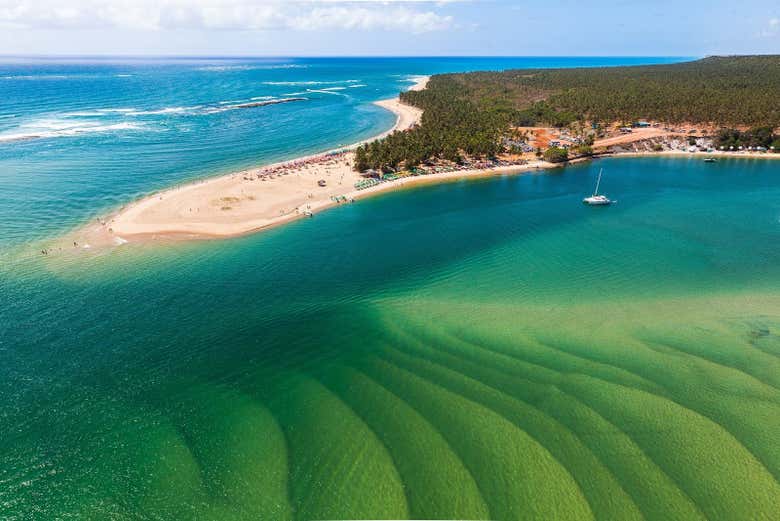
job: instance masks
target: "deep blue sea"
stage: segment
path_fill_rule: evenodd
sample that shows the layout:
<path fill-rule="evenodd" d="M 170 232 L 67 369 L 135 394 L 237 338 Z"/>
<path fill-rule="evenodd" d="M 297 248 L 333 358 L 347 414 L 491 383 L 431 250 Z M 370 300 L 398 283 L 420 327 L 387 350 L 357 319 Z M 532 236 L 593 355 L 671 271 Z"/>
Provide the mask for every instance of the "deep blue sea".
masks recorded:
<path fill-rule="evenodd" d="M 370 102 L 394 96 L 411 85 L 415 76 L 446 72 L 533 67 L 563 67 L 675 62 L 682 58 L 429 58 L 237 59 L 223 58 L 183 59 L 0 59 L 0 244 L 15 243 L 58 233 L 147 192 L 200 176 L 206 176 L 332 148 L 377 134 L 391 126 L 395 117 Z M 307 98 L 305 102 L 241 109 L 235 105 L 293 97 Z"/>

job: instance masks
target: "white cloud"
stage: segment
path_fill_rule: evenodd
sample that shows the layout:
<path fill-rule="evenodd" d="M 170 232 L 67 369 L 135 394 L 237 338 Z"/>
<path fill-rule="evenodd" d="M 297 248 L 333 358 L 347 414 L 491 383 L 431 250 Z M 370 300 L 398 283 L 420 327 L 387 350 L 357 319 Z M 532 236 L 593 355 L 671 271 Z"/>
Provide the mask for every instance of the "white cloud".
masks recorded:
<path fill-rule="evenodd" d="M 775 17 L 768 20 L 768 27 L 760 32 L 758 36 L 765 38 L 770 38 L 776 36 L 780 33 L 780 18 Z"/>
<path fill-rule="evenodd" d="M 256 30 L 290 29 L 306 31 L 332 29 L 357 30 L 387 30 L 419 33 L 446 29 L 453 25 L 453 17 L 441 15 L 437 11 L 447 0 L 426 1 L 414 0 L 297 0 L 291 1 L 273 0 L 28 0 L 0 0 L 0 27 L 8 29 L 19 28 L 33 29 L 120 28 L 143 31 L 173 29 Z"/>
<path fill-rule="evenodd" d="M 302 30 L 333 29 L 337 28 L 346 29 L 368 30 L 379 29 L 407 31 L 415 33 L 419 33 L 446 29 L 452 25 L 452 18 L 448 16 L 441 16 L 433 12 L 421 12 L 403 7 L 378 9 L 350 6 L 342 7 L 328 7 L 316 8 L 298 17 L 291 19 L 290 27 Z"/>

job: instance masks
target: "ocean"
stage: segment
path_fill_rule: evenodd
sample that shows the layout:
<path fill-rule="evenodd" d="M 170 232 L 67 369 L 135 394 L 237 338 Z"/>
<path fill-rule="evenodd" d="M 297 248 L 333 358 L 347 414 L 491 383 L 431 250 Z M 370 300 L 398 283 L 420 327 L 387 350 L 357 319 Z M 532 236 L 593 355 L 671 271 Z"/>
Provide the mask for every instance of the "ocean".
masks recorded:
<path fill-rule="evenodd" d="M 678 61 L 682 58 L 426 58 L 240 59 L 220 58 L 188 59 L 36 59 L 0 58 L 0 201 L 0 244 L 17 243 L 62 232 L 149 192 L 181 182 L 314 153 L 355 142 L 379 134 L 391 126 L 395 116 L 369 102 L 395 96 L 421 74 L 526 67 L 589 66 Z M 243 109 L 239 105 L 286 98 L 307 98 L 301 102 Z"/>
<path fill-rule="evenodd" d="M 458 70 L 660 62 L 673 59 L 432 58 L 428 59 L 160 60 L 7 62 L 0 67 L 0 517 L 7 519 L 306 519 L 427 518 L 492 519 L 769 519 L 780 509 L 780 249 L 780 161 L 725 158 L 711 165 L 695 157 L 612 158 L 553 170 L 404 189 L 336 208 L 262 233 L 228 240 L 136 245 L 70 255 L 39 255 L 47 241 L 148 191 L 212 174 L 326 149 L 373 135 L 390 126 L 394 118 L 369 102 L 392 96 L 418 75 Z M 619 203 L 602 209 L 581 205 L 603 167 L 602 191 Z M 245 109 L 230 106 L 293 95 L 307 101 Z"/>

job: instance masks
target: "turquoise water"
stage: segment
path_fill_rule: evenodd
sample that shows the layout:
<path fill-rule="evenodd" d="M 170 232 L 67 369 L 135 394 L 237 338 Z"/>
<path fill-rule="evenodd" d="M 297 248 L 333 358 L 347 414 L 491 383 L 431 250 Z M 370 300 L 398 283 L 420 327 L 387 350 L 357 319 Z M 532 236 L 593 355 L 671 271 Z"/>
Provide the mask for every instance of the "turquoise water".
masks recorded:
<path fill-rule="evenodd" d="M 139 518 L 282 519 L 444 517 L 481 518 L 738 518 L 777 511 L 780 452 L 776 435 L 780 413 L 780 300 L 777 296 L 780 277 L 780 162 L 725 159 L 711 166 L 694 159 L 613 159 L 544 173 L 417 188 L 371 199 L 258 235 L 228 241 L 167 245 L 73 258 L 30 258 L 10 270 L 4 265 L 0 333 L 3 438 L 0 501 L 11 518 L 73 514 L 92 519 Z M 593 209 L 579 203 L 602 166 L 606 193 L 620 200 L 616 207 Z"/>
<path fill-rule="evenodd" d="M 544 172 L 406 189 L 343 206 L 261 234 L 224 241 L 163 244 L 45 257 L 36 253 L 46 237 L 88 217 L 101 204 L 124 200 L 145 184 L 106 158 L 114 179 L 72 166 L 131 137 L 96 133 L 77 146 L 67 137 L 25 141 L 3 149 L 3 165 L 27 165 L 27 173 L 3 184 L 4 229 L 0 289 L 0 517 L 11 519 L 330 519 L 361 518 L 560 519 L 772 519 L 780 508 L 780 296 L 780 161 L 733 159 L 707 164 L 695 158 L 613 158 Z M 619 204 L 606 208 L 585 207 L 579 200 L 592 190 L 599 168 L 604 168 L 603 190 Z M 200 174 L 160 166 L 137 174 L 161 184 Z M 62 179 L 32 167 L 54 163 L 76 157 Z M 72 202 L 65 187 L 84 195 Z M 36 188 L 25 204 L 25 184 Z"/>
<path fill-rule="evenodd" d="M 585 66 L 678 61 L 682 58 L 580 58 L 254 59 L 184 59 L 24 60 L 0 57 L 0 244 L 44 237 L 61 232 L 150 191 L 195 178 L 322 151 L 375 135 L 392 126 L 393 115 L 369 102 L 394 96 L 411 85 L 415 75 L 457 71 L 530 67 Z M 235 105 L 301 96 L 307 101 L 239 110 Z"/>

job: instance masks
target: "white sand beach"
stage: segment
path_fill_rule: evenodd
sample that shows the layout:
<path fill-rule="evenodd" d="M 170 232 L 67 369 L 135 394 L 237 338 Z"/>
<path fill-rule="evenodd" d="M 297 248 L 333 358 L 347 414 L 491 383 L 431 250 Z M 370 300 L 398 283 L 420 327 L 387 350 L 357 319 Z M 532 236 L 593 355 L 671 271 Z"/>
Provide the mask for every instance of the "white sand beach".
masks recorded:
<path fill-rule="evenodd" d="M 141 240 L 225 237 L 252 232 L 297 218 L 310 216 L 315 212 L 345 200 L 353 200 L 359 196 L 353 185 L 363 178 L 352 169 L 353 149 L 362 143 L 356 143 L 350 147 L 189 183 L 149 195 L 120 209 L 116 213 L 91 224 L 67 238 L 81 244 L 105 245 L 130 243 Z M 375 102 L 380 106 L 397 114 L 396 122 L 392 128 L 370 140 L 380 138 L 392 132 L 406 130 L 419 122 L 422 114 L 420 109 L 401 103 L 398 98 Z M 410 90 L 425 89 L 428 77 L 419 77 Z"/>
<path fill-rule="evenodd" d="M 327 208 L 398 188 L 450 180 L 500 174 L 518 173 L 558 166 L 541 160 L 531 160 L 527 164 L 468 170 L 463 170 L 404 177 L 359 190 L 354 186 L 363 179 L 353 168 L 354 150 L 361 142 L 348 147 L 302 158 L 197 181 L 149 195 L 120 209 L 116 212 L 68 235 L 67 241 L 98 246 L 171 239 L 177 240 L 229 237 L 253 232 L 300 218 L 308 218 Z M 380 106 L 397 114 L 396 123 L 391 129 L 367 141 L 380 138 L 394 131 L 405 131 L 420 122 L 422 111 L 395 98 L 376 102 Z M 664 134 L 651 129 L 613 140 L 618 143 Z M 428 78 L 420 77 L 411 90 L 425 89 Z M 651 152 L 646 155 L 662 155 L 666 152 Z M 569 163 L 588 159 L 580 158 Z"/>

